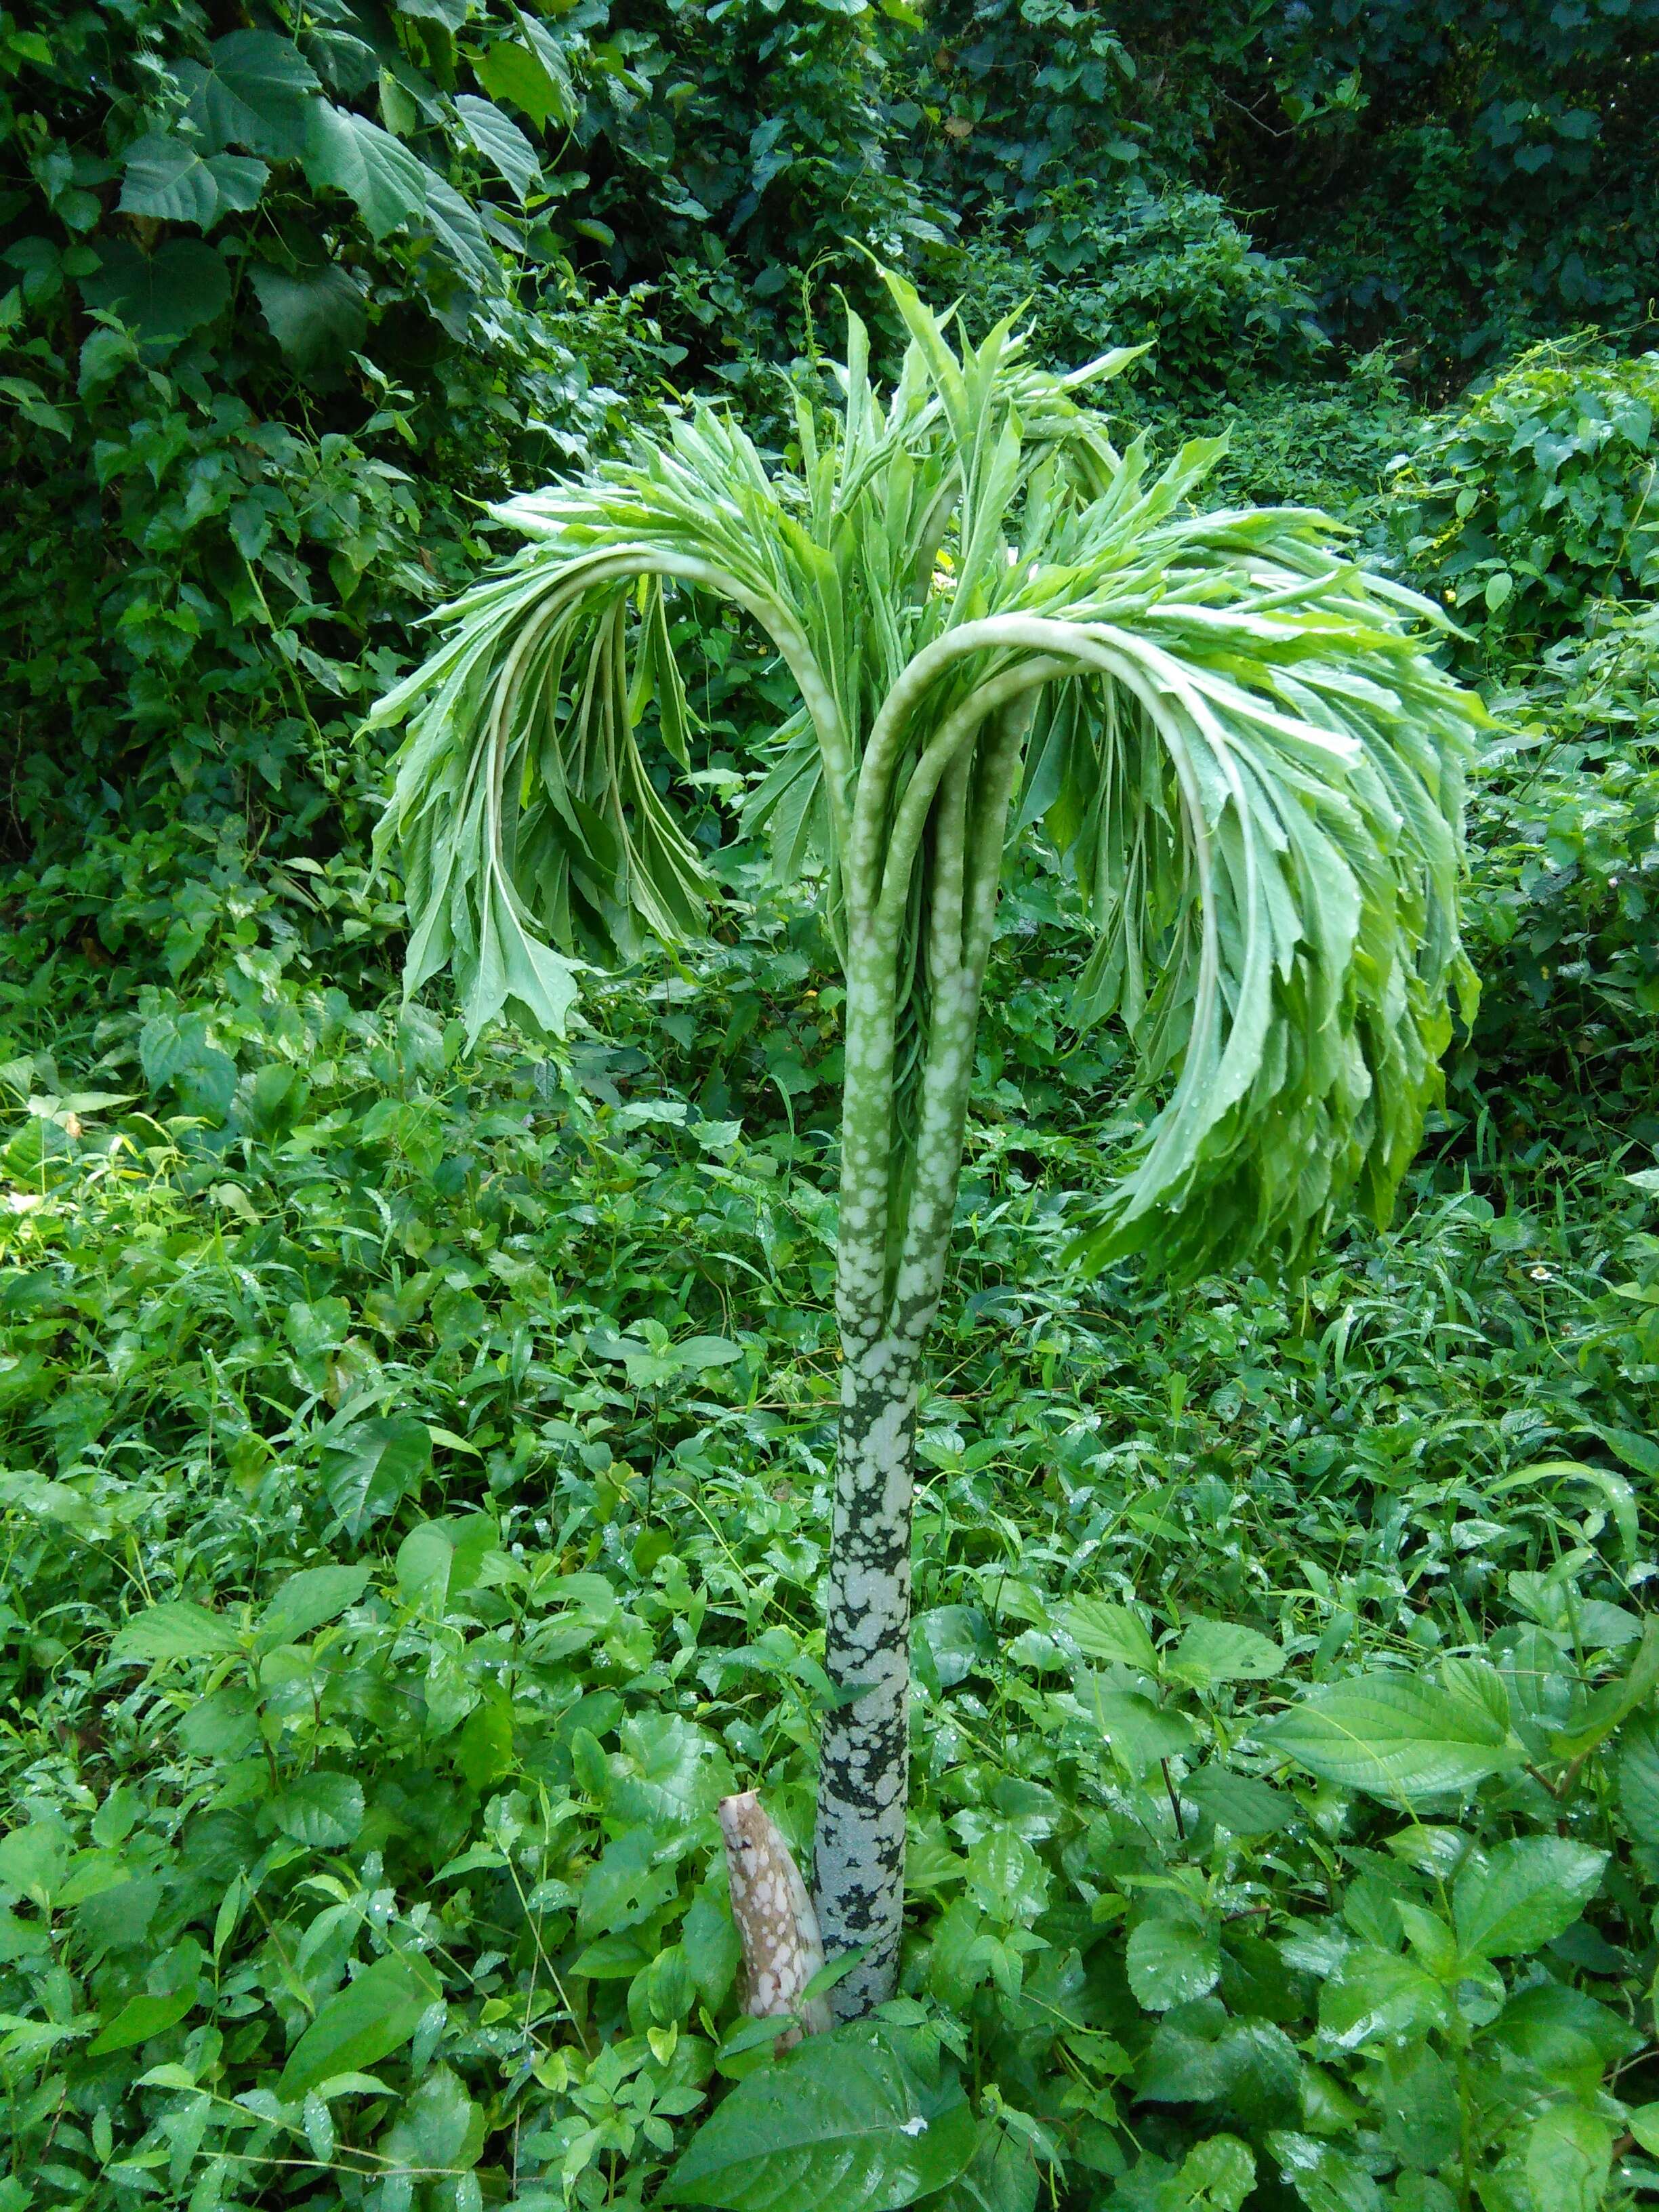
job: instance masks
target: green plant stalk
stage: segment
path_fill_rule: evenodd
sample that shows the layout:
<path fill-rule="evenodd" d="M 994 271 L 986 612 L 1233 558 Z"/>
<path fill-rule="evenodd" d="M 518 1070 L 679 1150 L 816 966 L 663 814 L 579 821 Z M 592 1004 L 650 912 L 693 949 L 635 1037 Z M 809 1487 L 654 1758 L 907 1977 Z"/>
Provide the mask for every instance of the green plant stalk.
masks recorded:
<path fill-rule="evenodd" d="M 866 1955 L 834 1994 L 842 2017 L 855 2016 L 892 1993 L 901 1929 L 908 1772 L 911 1522 L 914 1437 L 921 1358 L 943 1287 L 961 1159 L 981 996 L 990 945 L 1008 808 L 1030 704 L 997 705 L 1006 684 L 986 686 L 957 720 L 957 744 L 940 775 L 922 886 L 930 1018 L 908 1176 L 896 1173 L 895 1024 L 902 903 L 896 897 L 854 912 L 850 934 L 836 1304 L 842 1352 L 842 1396 L 826 1614 L 826 1671 L 841 1691 L 863 1685 L 863 1694 L 827 1716 L 821 1744 L 814 1895 L 826 1942 L 836 1951 L 864 1948 Z M 965 735 L 991 714 L 997 715 L 983 759 L 975 763 Z M 882 763 L 872 748 L 859 794 L 866 801 Z M 883 876 L 913 856 L 900 847 Z"/>

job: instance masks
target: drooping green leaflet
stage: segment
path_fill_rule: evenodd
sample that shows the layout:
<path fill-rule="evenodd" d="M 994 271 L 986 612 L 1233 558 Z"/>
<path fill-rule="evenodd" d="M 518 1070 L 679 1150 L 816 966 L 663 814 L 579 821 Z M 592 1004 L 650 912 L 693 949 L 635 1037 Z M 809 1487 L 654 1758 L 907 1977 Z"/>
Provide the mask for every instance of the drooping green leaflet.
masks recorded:
<path fill-rule="evenodd" d="M 1136 1251 L 1188 1271 L 1224 1256 L 1306 1255 L 1350 1192 L 1382 1213 L 1418 1143 L 1450 1026 L 1449 989 L 1468 985 L 1455 922 L 1463 765 L 1478 709 L 1434 665 L 1430 604 L 1353 566 L 1318 517 L 1292 510 L 1199 514 L 1188 501 L 1218 448 L 1201 441 L 1154 474 L 1142 440 L 1120 455 L 1079 395 L 1134 357 L 1119 351 L 1068 377 L 1040 372 L 1006 324 L 959 353 L 907 284 L 888 279 L 911 339 L 890 394 L 872 386 L 863 328 L 852 319 L 838 423 L 798 410 L 799 465 L 770 473 L 739 427 L 702 407 L 639 454 L 495 509 L 526 545 L 444 614 L 441 646 L 377 711 L 409 726 L 381 840 L 401 854 L 412 928 L 410 987 L 453 965 L 474 1029 L 505 1007 L 556 1030 L 575 993 L 571 947 L 685 937 L 699 927 L 712 885 L 647 774 L 636 740 L 647 710 L 683 767 L 690 717 L 666 611 L 681 590 L 718 594 L 754 619 L 791 672 L 801 704 L 778 734 L 749 806 L 782 868 L 816 872 L 847 978 L 837 1305 L 844 1368 L 824 1664 L 857 1698 L 827 1717 L 823 1737 L 814 1890 L 828 1948 L 870 1948 L 836 1999 L 853 2011 L 890 1990 L 900 1929 L 906 1794 L 911 1450 L 921 1355 L 944 1282 L 985 969 L 1010 838 L 1036 823 L 1073 863 L 1099 941 L 1079 988 L 1090 1014 L 1119 1020 L 1161 1105 L 1079 1247 L 1091 1264 Z"/>

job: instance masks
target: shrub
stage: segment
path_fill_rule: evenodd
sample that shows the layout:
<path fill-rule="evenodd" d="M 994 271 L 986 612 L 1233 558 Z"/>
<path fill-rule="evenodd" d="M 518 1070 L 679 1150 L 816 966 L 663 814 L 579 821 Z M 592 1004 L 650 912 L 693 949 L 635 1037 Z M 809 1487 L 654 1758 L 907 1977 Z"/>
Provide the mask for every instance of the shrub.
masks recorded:
<path fill-rule="evenodd" d="M 1079 0 L 932 0 L 924 12 L 889 0 L 890 37 L 908 46 L 900 74 L 915 93 L 893 111 L 922 181 L 973 228 L 999 198 L 1028 221 L 1047 188 L 1071 179 L 1200 179 L 1243 209 L 1273 252 L 1299 255 L 1328 332 L 1358 348 L 1397 340 L 1425 380 L 1463 380 L 1529 342 L 1584 322 L 1624 331 L 1650 312 L 1659 244 L 1659 130 L 1651 87 L 1659 0 L 1297 0 L 1297 5 L 1200 9 L 1170 0 L 1109 8 Z"/>
<path fill-rule="evenodd" d="M 1559 637 L 1581 620 L 1590 602 L 1638 594 L 1659 580 L 1659 500 L 1655 499 L 1654 413 L 1659 404 L 1659 352 L 1625 361 L 1603 353 L 1585 333 L 1574 340 L 1537 346 L 1476 390 L 1461 410 L 1432 426 L 1401 483 L 1416 504 L 1408 515 L 1408 557 L 1455 611 L 1468 611 L 1482 623 L 1487 641 L 1513 649 Z"/>
<path fill-rule="evenodd" d="M 1486 983 L 1474 1044 L 1490 1072 L 1528 1073 L 1610 1091 L 1622 1085 L 1636 1107 L 1651 1097 L 1653 1024 L 1659 1015 L 1659 607 L 1650 605 L 1607 618 L 1588 640 L 1571 639 L 1550 653 L 1528 690 L 1499 695 L 1495 703 L 1508 726 L 1475 784 L 1473 835 L 1483 854 L 1471 885 L 1471 933 L 1488 948 L 1476 957 Z"/>
<path fill-rule="evenodd" d="M 394 659 L 406 625 L 468 553 L 471 512 L 462 495 L 501 486 L 514 468 L 583 454 L 622 415 L 607 374 L 648 386 L 675 357 L 626 298 L 591 312 L 529 201 L 547 198 L 536 149 L 503 108 L 456 86 L 451 33 L 410 14 L 375 34 L 391 131 L 362 110 L 376 58 L 355 35 L 289 36 L 285 24 L 212 35 L 195 10 L 149 0 L 135 9 L 73 14 L 55 45 L 30 35 L 0 41 L 1 130 L 34 158 L 0 204 L 0 458 L 11 499 L 0 532 L 0 717 L 7 733 L 4 842 L 50 857 L 76 856 L 111 823 L 242 820 L 249 840 L 277 845 L 349 832 L 347 729 Z M 521 50 L 505 34 L 477 52 L 476 83 L 524 82 Z"/>
<path fill-rule="evenodd" d="M 1389 472 L 1416 417 L 1389 353 L 1381 349 L 1351 363 L 1345 376 L 1313 384 L 1267 384 L 1242 398 L 1196 396 L 1176 406 L 1164 428 L 1165 440 L 1224 434 L 1229 442 L 1212 481 L 1216 496 L 1242 505 L 1314 507 L 1340 519 L 1361 533 L 1363 542 L 1385 541 L 1394 503 Z"/>
<path fill-rule="evenodd" d="M 1166 394 L 1240 392 L 1271 371 L 1287 375 L 1305 369 L 1325 343 L 1296 264 L 1259 252 L 1218 198 L 1183 187 L 1155 197 L 1142 191 L 1111 207 L 1076 185 L 1043 194 L 1030 226 L 1013 234 L 989 224 L 954 273 L 972 322 L 980 325 L 1030 303 L 1037 354 L 1057 362 L 1080 362 L 1115 344 L 1148 343 L 1153 349 L 1144 374 Z"/>

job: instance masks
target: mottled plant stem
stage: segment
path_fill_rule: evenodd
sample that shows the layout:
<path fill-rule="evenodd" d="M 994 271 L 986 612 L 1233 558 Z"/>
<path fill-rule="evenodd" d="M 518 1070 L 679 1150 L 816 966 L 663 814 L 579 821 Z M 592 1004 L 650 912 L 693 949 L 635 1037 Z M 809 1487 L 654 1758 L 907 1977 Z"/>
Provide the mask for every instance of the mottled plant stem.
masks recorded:
<path fill-rule="evenodd" d="M 910 1460 L 916 1396 L 916 1351 L 899 1342 L 886 1327 L 892 1206 L 895 945 L 865 916 L 849 950 L 837 1291 L 842 1359 L 842 1399 L 827 1605 L 826 1669 L 837 1690 L 862 1689 L 855 1701 L 826 1715 L 821 1740 L 814 1893 L 828 1955 L 870 1944 L 870 1954 L 834 1991 L 836 2012 L 851 2017 L 890 1992 L 900 1926 L 908 1756 Z"/>
<path fill-rule="evenodd" d="M 869 896 L 851 915 L 837 1300 L 842 1351 L 842 1402 L 830 1547 L 825 1668 L 836 1689 L 858 1693 L 826 1717 L 821 1742 L 814 1898 L 828 1955 L 863 1947 L 866 1956 L 833 1992 L 837 2014 L 854 2018 L 893 1993 L 902 1929 L 908 1779 L 913 1454 L 921 1356 L 940 1296 L 952 1224 L 979 1011 L 1009 799 L 1030 708 L 992 686 L 978 715 L 963 715 L 958 746 L 942 760 L 929 793 L 927 846 L 914 848 L 914 863 L 925 868 L 922 893 L 928 1008 L 915 1133 L 902 1167 L 894 1121 L 896 964 L 903 902 L 889 892 L 876 902 L 873 861 L 866 877 Z M 972 738 L 989 714 L 989 732 L 976 750 Z"/>

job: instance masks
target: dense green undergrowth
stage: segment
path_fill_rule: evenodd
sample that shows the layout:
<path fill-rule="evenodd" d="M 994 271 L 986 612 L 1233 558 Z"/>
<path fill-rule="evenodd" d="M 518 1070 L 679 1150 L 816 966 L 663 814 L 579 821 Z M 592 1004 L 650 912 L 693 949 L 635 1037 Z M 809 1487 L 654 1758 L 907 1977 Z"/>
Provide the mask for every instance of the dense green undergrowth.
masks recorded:
<path fill-rule="evenodd" d="M 572 1047 L 459 1053 L 458 1024 L 388 1002 L 380 950 L 397 920 L 345 872 L 240 878 L 222 854 L 209 929 L 140 896 L 81 925 L 44 977 L 6 985 L 5 1786 L 25 1820 L 0 1847 L 12 2208 L 32 2203 L 638 2203 L 735 2079 L 791 2081 L 741 2025 L 714 1800 L 756 1782 L 787 1832 L 805 1838 L 823 1675 L 815 1659 L 836 1377 L 829 1162 L 838 1023 L 811 921 L 761 901 L 707 961 L 597 988 Z M 1643 2185 L 1659 1755 L 1635 1710 L 1659 1651 L 1644 1636 L 1659 1284 L 1650 1157 L 1535 1066 L 1496 1101 L 1466 1082 L 1394 1232 L 1353 1238 L 1302 1286 L 1216 1282 L 1175 1297 L 1121 1274 L 1082 1288 L 1058 1267 L 1067 1215 L 1132 1127 L 1109 1041 L 1067 1030 L 1068 916 L 1040 872 L 1006 907 L 950 1308 L 922 1428 L 910 1947 L 882 2048 L 945 2154 L 976 2161 L 940 2203 L 1029 2209 L 1041 2186 L 1122 2206 L 1461 2204 L 1437 2175 L 1461 2160 L 1487 2207 L 1593 2203 L 1607 2166 Z M 793 2202 L 733 2101 L 709 2202 Z M 61 880 L 29 895 L 37 914 L 72 903 Z"/>

